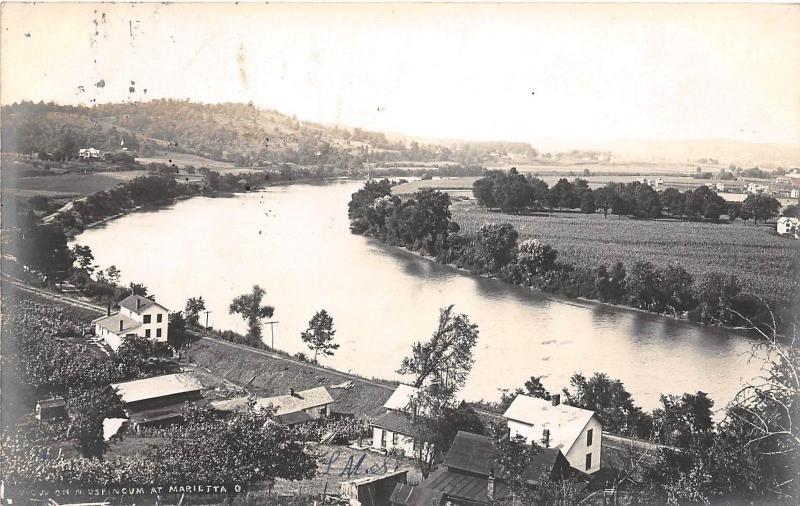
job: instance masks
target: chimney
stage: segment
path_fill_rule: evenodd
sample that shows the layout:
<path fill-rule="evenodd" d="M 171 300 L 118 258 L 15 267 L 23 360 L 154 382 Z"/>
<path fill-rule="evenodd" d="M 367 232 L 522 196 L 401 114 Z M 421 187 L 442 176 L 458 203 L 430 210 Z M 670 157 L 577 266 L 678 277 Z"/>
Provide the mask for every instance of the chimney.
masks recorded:
<path fill-rule="evenodd" d="M 123 321 L 124 320 L 120 319 L 119 324 L 119 331 L 122 331 L 123 329 Z"/>
<path fill-rule="evenodd" d="M 290 388 L 289 391 L 289 395 L 292 397 L 296 396 L 295 395 L 295 390 L 292 388 Z"/>
<path fill-rule="evenodd" d="M 136 297 L 136 308 L 137 310 L 140 309 L 141 303 L 141 299 L 138 297 Z"/>
<path fill-rule="evenodd" d="M 545 448 L 549 448 L 550 440 L 550 433 L 549 429 L 544 429 L 543 432 L 542 443 Z"/>
<path fill-rule="evenodd" d="M 491 467 L 489 475 L 487 478 L 487 492 L 486 490 L 487 499 L 491 502 L 495 501 L 494 500 L 495 484 L 495 480 L 494 469 Z"/>
<path fill-rule="evenodd" d="M 552 405 L 554 406 L 558 406 L 560 403 L 560 394 L 553 394 L 552 397 Z"/>

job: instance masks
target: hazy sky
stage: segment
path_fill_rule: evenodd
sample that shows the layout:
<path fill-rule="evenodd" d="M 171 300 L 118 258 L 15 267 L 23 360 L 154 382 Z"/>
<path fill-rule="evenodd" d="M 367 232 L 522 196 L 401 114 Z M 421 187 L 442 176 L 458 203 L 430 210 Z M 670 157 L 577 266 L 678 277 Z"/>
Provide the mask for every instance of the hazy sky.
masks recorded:
<path fill-rule="evenodd" d="M 104 102 L 169 97 L 208 102 L 251 102 L 308 120 L 437 138 L 499 139 L 535 142 L 545 139 L 724 138 L 761 142 L 800 143 L 800 14 L 799 6 L 687 5 L 184 5 L 123 4 L 5 5 L 2 9 L 0 99 L 4 104 L 25 99 L 77 103 Z"/>

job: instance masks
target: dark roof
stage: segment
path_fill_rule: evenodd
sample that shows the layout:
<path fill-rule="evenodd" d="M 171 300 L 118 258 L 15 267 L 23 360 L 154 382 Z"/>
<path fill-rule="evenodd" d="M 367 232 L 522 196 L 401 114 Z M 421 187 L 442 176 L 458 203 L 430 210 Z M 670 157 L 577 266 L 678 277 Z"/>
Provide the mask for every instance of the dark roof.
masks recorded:
<path fill-rule="evenodd" d="M 487 437 L 463 431 L 459 431 L 456 436 L 446 457 L 443 464 L 449 468 L 461 470 L 487 476 L 495 466 L 495 460 L 497 456 L 497 450 L 493 447 L 491 439 Z"/>
<path fill-rule="evenodd" d="M 444 499 L 444 494 L 443 492 L 430 489 L 426 489 L 422 487 L 398 483 L 395 487 L 390 496 L 389 501 L 394 506 L 437 506 L 442 504 Z"/>
<path fill-rule="evenodd" d="M 411 421 L 410 415 L 405 413 L 391 410 L 387 412 L 372 423 L 373 426 L 377 427 L 409 436 L 415 436 L 418 432 L 417 428 L 414 427 Z"/>
<path fill-rule="evenodd" d="M 133 294 L 121 300 L 118 305 L 134 312 L 139 313 L 148 307 L 156 304 L 156 302 L 150 299 L 134 294 Z M 139 306 L 137 309 L 137 299 L 139 302 Z"/>
<path fill-rule="evenodd" d="M 442 467 L 430 475 L 420 484 L 422 488 L 445 493 L 450 498 L 483 503 L 488 503 L 487 490 L 488 478 Z M 497 479 L 495 483 L 494 500 L 501 499 L 507 496 L 509 492 L 509 486 Z"/>
<path fill-rule="evenodd" d="M 534 456 L 524 473 L 524 477 L 528 483 L 535 485 L 539 484 L 544 476 L 555 477 L 566 477 L 571 474 L 571 468 L 566 458 L 559 448 L 542 448 Z"/>
<path fill-rule="evenodd" d="M 178 420 L 183 418 L 183 413 L 184 403 L 175 404 L 151 409 L 141 410 L 136 410 L 126 409 L 126 413 L 130 420 L 138 424 L 143 424 L 173 420 Z"/>
<path fill-rule="evenodd" d="M 275 420 L 284 425 L 289 426 L 302 423 L 307 422 L 314 419 L 304 411 L 296 411 L 298 412 L 293 412 L 275 416 Z"/>

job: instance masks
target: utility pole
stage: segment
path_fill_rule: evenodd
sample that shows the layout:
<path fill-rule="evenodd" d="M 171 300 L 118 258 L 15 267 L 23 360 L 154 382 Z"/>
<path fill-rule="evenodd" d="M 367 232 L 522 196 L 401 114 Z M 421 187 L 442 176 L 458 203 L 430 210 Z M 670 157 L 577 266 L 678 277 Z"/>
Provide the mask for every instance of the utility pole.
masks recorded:
<path fill-rule="evenodd" d="M 206 316 L 206 323 L 205 328 L 208 329 L 208 321 L 209 313 L 213 312 L 209 310 L 205 310 L 207 311 L 204 311 Z"/>
<path fill-rule="evenodd" d="M 264 323 L 271 325 L 270 326 L 271 332 L 271 348 L 274 349 L 274 325 L 280 323 L 277 321 L 268 321 Z"/>

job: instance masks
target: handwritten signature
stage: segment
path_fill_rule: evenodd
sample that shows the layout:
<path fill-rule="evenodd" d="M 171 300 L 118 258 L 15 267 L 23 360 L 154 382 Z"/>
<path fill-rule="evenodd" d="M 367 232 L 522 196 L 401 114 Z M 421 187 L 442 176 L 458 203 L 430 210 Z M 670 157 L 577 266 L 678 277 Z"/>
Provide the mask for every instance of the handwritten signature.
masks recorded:
<path fill-rule="evenodd" d="M 379 460 L 374 458 L 368 461 L 368 454 L 364 453 L 357 455 L 348 455 L 345 461 L 340 450 L 336 450 L 328 454 L 323 454 L 320 459 L 323 461 L 324 471 L 319 474 L 326 475 L 350 478 L 361 476 L 377 475 L 381 475 L 399 470 L 400 462 L 396 459 L 389 456 L 384 456 Z M 338 467 L 342 461 L 344 466 L 337 472 Z"/>

